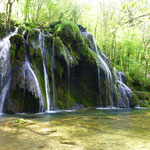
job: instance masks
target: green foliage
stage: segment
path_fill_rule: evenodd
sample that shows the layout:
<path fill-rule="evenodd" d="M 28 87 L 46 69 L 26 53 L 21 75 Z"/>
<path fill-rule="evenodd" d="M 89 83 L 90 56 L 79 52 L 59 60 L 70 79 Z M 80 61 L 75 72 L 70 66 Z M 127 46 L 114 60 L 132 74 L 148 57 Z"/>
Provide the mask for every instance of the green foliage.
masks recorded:
<path fill-rule="evenodd" d="M 22 25 L 18 27 L 18 33 L 21 34 L 22 34 L 25 29 L 25 26 Z"/>
<path fill-rule="evenodd" d="M 143 100 L 145 101 L 140 101 L 139 105 L 140 103 L 140 107 L 150 107 L 150 105 L 147 100 Z"/>
<path fill-rule="evenodd" d="M 140 100 L 148 100 L 149 103 L 150 101 L 150 92 L 144 91 L 135 91 L 135 93 Z"/>
<path fill-rule="evenodd" d="M 35 45 L 36 46 L 38 47 L 38 43 L 39 31 L 35 29 L 31 28 L 30 28 L 28 32 L 28 42 L 31 44 L 33 41 Z"/>

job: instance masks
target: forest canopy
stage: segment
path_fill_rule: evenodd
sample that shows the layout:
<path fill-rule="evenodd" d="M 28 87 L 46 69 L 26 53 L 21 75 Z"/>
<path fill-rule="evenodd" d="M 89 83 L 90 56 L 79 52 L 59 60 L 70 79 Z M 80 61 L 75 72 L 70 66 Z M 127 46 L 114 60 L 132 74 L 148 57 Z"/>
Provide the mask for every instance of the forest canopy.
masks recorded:
<path fill-rule="evenodd" d="M 89 32 L 93 34 L 100 48 L 111 60 L 114 64 L 117 69 L 126 73 L 128 78 L 128 84 L 138 90 L 150 90 L 150 37 L 150 0 L 86 0 L 0 0 L 0 6 L 1 16 L 4 16 L 5 20 L 3 23 L 1 19 L 1 24 L 5 24 L 9 29 L 11 20 L 15 20 L 16 24 L 28 25 L 32 27 L 47 28 L 52 24 L 57 21 L 71 21 L 77 24 L 81 24 L 82 26 L 86 27 Z"/>

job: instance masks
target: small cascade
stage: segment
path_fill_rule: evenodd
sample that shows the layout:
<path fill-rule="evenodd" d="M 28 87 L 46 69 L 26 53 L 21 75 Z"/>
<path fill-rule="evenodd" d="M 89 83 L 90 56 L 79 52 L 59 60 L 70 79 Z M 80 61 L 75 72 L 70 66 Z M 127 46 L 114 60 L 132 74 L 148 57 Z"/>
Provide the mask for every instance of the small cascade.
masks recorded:
<path fill-rule="evenodd" d="M 10 87 L 11 79 L 11 77 L 10 77 L 7 82 L 3 89 L 2 90 L 0 94 L 0 115 L 3 111 L 3 109 L 6 96 L 8 91 Z"/>
<path fill-rule="evenodd" d="M 24 81 L 26 81 L 26 72 L 29 71 L 30 71 L 30 72 L 32 75 L 34 79 L 37 90 L 38 96 L 40 100 L 39 101 L 39 112 L 43 112 L 44 110 L 44 101 L 42 93 L 40 87 L 38 80 L 36 75 L 31 67 L 30 63 L 27 56 L 27 49 L 28 45 L 27 47 L 28 41 L 28 34 L 27 36 L 27 40 L 23 39 L 26 41 L 25 44 L 25 61 L 24 65 L 23 70 Z M 24 96 L 25 94 L 25 84 L 27 83 L 24 83 Z M 24 39 L 24 36 L 23 37 Z"/>
<path fill-rule="evenodd" d="M 130 107 L 130 103 L 129 98 L 133 97 L 132 96 L 132 92 L 130 88 L 126 85 L 123 83 L 121 73 L 116 70 L 114 66 L 114 71 L 113 69 L 116 84 L 118 84 L 116 86 L 118 87 L 119 95 L 118 101 L 119 103 L 119 107 L 128 107 L 126 108 Z"/>
<path fill-rule="evenodd" d="M 46 92 L 47 107 L 47 111 L 50 111 L 51 106 L 50 102 L 51 104 L 50 95 L 50 88 L 48 76 L 46 67 L 45 62 L 44 52 L 45 50 L 44 35 L 40 30 L 39 39 L 39 44 L 41 51 L 42 54 L 44 59 L 43 61 L 44 73 L 45 86 Z"/>
<path fill-rule="evenodd" d="M 18 30 L 18 28 L 16 28 L 15 31 L 10 34 L 4 38 L 0 41 L 0 113 L 4 112 L 3 111 L 3 109 L 6 97 L 7 96 L 7 92 L 8 92 L 10 88 L 11 78 L 11 72 L 12 68 L 11 70 L 10 55 L 10 48 L 11 44 L 10 43 L 9 38 L 14 35 L 17 34 Z"/>
<path fill-rule="evenodd" d="M 113 106 L 114 106 L 114 104 L 112 98 L 112 75 L 110 70 L 106 63 L 99 54 L 97 47 L 97 45 L 93 36 L 92 35 L 93 39 L 94 49 L 99 59 L 99 60 L 103 66 L 105 70 L 107 73 L 107 81 L 109 89 L 109 95 L 110 105 Z M 100 68 L 98 68 L 98 74 L 99 86 L 101 89 L 100 82 L 100 76 L 99 78 L 100 74 Z"/>
<path fill-rule="evenodd" d="M 35 81 L 36 86 L 38 94 L 38 96 L 40 100 L 39 105 L 40 103 L 39 107 L 40 105 L 39 109 L 39 112 L 43 112 L 44 110 L 44 102 L 42 94 L 38 80 L 35 73 L 34 72 L 30 65 L 29 61 L 26 54 L 25 58 L 25 62 L 24 67 L 25 70 L 29 70 L 31 73 Z"/>
<path fill-rule="evenodd" d="M 53 106 L 55 109 L 56 105 L 56 95 L 55 86 L 55 82 L 54 69 L 55 64 L 54 53 L 54 43 L 52 40 L 52 60 L 51 58 L 52 64 L 52 80 L 53 94 Z"/>

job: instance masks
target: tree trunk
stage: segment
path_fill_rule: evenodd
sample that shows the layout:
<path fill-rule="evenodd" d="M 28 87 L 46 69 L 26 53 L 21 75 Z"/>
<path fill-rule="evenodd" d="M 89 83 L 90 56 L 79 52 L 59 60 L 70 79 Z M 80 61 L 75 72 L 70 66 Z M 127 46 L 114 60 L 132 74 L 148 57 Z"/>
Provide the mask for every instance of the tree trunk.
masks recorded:
<path fill-rule="evenodd" d="M 11 3 L 11 0 L 8 0 L 7 4 L 6 5 L 6 16 L 7 18 L 6 23 L 9 30 L 10 28 L 11 15 L 12 11 L 12 6 L 15 1 L 16 0 L 13 0 Z M 9 8 L 9 12 L 8 10 Z"/>

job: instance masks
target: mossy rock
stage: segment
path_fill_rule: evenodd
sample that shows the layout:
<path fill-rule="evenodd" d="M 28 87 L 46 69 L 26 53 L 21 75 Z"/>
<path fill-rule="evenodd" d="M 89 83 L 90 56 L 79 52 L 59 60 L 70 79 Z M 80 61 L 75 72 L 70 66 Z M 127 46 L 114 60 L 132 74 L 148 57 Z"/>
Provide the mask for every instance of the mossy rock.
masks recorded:
<path fill-rule="evenodd" d="M 29 50 L 29 56 L 32 63 L 32 67 L 34 71 L 35 71 L 39 82 L 43 97 L 44 97 L 45 103 L 45 109 L 47 105 L 46 102 L 46 95 L 45 86 L 44 75 L 43 60 L 43 56 L 41 52 L 40 48 L 35 49 L 32 47 L 30 47 Z"/>
<path fill-rule="evenodd" d="M 73 65 L 78 65 L 78 56 L 76 52 L 75 52 L 71 49 L 70 48 L 70 52 L 59 37 L 58 36 L 54 38 L 54 45 L 55 55 L 59 56 L 57 57 L 62 57 L 63 55 L 64 60 L 65 58 L 66 63 L 70 63 L 71 67 Z"/>
<path fill-rule="evenodd" d="M 10 37 L 11 47 L 11 53 L 10 51 L 11 55 L 11 62 L 13 66 L 16 66 L 18 64 L 23 63 L 23 62 L 25 58 L 25 43 L 21 35 L 19 34 L 15 35 Z"/>
<path fill-rule="evenodd" d="M 56 21 L 52 22 L 49 26 L 51 27 L 49 28 L 53 28 L 57 25 L 63 23 L 60 21 Z"/>
<path fill-rule="evenodd" d="M 33 43 L 35 47 L 38 47 L 39 43 L 39 31 L 36 29 L 30 28 L 28 32 L 28 43 L 32 45 Z"/>
<path fill-rule="evenodd" d="M 57 89 L 56 92 L 56 98 L 57 106 L 61 108 L 62 109 L 69 109 L 73 106 L 75 105 L 75 99 L 73 99 L 70 95 L 70 93 L 65 85 L 65 84 L 62 83 Z"/>
<path fill-rule="evenodd" d="M 130 102 L 130 106 L 132 107 L 136 107 L 134 106 L 139 105 L 139 100 L 135 93 L 132 93 L 132 97 Z"/>

